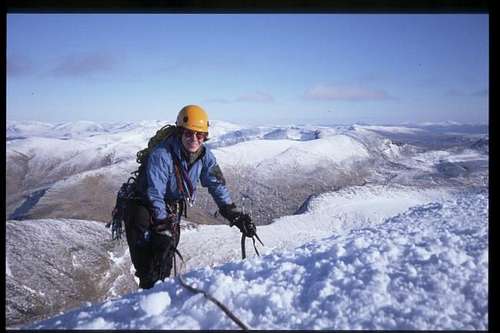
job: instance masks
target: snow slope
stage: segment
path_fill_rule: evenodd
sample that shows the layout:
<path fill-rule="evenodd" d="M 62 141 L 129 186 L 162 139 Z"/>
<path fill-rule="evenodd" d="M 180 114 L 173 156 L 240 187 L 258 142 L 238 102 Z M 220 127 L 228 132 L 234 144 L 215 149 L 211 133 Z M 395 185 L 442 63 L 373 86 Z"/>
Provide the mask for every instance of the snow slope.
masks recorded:
<path fill-rule="evenodd" d="M 205 267 L 186 274 L 188 282 L 211 293 L 228 307 L 245 323 L 254 329 L 404 329 L 409 330 L 432 329 L 488 329 L 488 192 L 484 189 L 463 191 L 445 199 L 417 205 L 383 220 L 381 224 L 352 229 L 344 233 L 335 233 L 292 250 L 271 252 L 264 256 L 232 261 L 214 268 Z M 153 289 L 141 291 L 102 303 L 82 308 L 27 327 L 31 329 L 236 329 L 236 325 L 213 304 L 199 295 L 194 295 L 184 288 L 174 278 L 158 283 Z M 336 220 L 318 212 L 319 206 L 302 216 L 302 223 L 334 224 Z"/>
<path fill-rule="evenodd" d="M 54 309 L 66 310 L 70 308 L 64 304 L 73 305 L 86 299 L 95 302 L 135 290 L 136 286 L 133 275 L 134 271 L 125 243 L 115 244 L 109 241 L 109 231 L 100 223 L 75 220 L 27 220 L 23 221 L 8 221 L 7 262 L 15 265 L 7 265 L 12 278 L 7 281 L 14 286 L 17 278 L 23 274 L 30 277 L 22 279 L 23 285 L 31 289 L 32 294 L 18 288 L 15 294 L 8 293 L 9 323 L 22 322 L 23 314 L 17 312 L 15 304 L 23 304 L 27 312 L 35 313 L 34 319 L 47 318 L 47 314 L 54 314 Z M 355 228 L 374 226 L 381 223 L 385 218 L 403 212 L 413 206 L 443 200 L 450 196 L 448 188 L 423 189 L 415 187 L 366 185 L 342 189 L 338 191 L 317 196 L 309 201 L 304 214 L 283 217 L 268 225 L 258 227 L 258 233 L 266 246 L 259 249 L 263 255 L 274 251 L 290 250 L 305 243 L 335 234 L 344 234 Z M 186 261 L 184 272 L 209 266 L 213 267 L 241 257 L 239 231 L 226 225 L 198 225 L 183 221 L 183 229 L 179 249 Z M 102 264 L 85 266 L 81 261 L 75 262 L 72 254 L 67 254 L 67 249 L 73 249 L 84 240 L 88 233 L 73 226 L 94 225 L 100 240 L 88 239 L 89 245 L 101 247 L 100 254 L 89 254 L 90 258 L 100 258 Z M 100 290 L 100 294 L 86 287 L 88 282 L 81 280 L 68 289 L 68 285 L 59 273 L 51 274 L 52 264 L 66 275 L 76 273 L 91 277 L 92 285 Z M 52 308 L 45 308 L 31 295 L 45 292 Z M 247 245 L 247 257 L 255 256 L 249 239 Z M 29 238 L 31 246 L 26 249 L 17 245 L 25 243 Z M 79 251 L 85 252 L 86 246 L 78 246 Z M 104 250 L 113 244 L 115 249 Z M 24 257 L 21 262 L 14 258 Z M 85 292 L 80 292 L 77 288 L 83 288 Z M 48 261 L 53 263 L 49 266 L 45 265 Z M 75 298 L 74 291 L 80 296 Z M 42 262 L 36 258 L 45 258 Z M 39 231 L 33 235 L 34 229 Z M 17 240 L 22 236 L 24 240 Z"/>
<path fill-rule="evenodd" d="M 336 234 L 346 233 L 355 228 L 374 226 L 381 223 L 385 218 L 401 213 L 413 206 L 443 200 L 451 195 L 448 189 L 422 189 L 409 187 L 395 186 L 366 185 L 348 188 L 318 196 L 310 202 L 308 210 L 304 214 L 287 216 L 277 219 L 271 224 L 258 227 L 258 233 L 265 246 L 263 253 L 276 249 L 291 249 L 306 242 Z M 240 241 L 240 232 L 235 228 L 229 228 L 225 225 L 215 226 L 200 225 L 197 229 L 186 230 L 181 236 L 179 248 L 186 260 L 186 266 L 188 270 L 206 265 L 217 265 L 233 259 L 241 258 Z M 247 256 L 254 256 L 251 242 L 247 241 Z"/>
<path fill-rule="evenodd" d="M 369 155 L 364 146 L 350 137 L 342 135 L 335 135 L 335 136 L 308 141 L 282 140 L 256 140 L 248 141 L 222 148 L 213 151 L 222 167 L 226 166 L 258 168 L 264 173 L 273 173 L 294 167 L 300 169 L 304 172 L 310 171 L 316 167 L 319 163 L 324 163 L 330 165 L 358 159 L 367 159 Z"/>

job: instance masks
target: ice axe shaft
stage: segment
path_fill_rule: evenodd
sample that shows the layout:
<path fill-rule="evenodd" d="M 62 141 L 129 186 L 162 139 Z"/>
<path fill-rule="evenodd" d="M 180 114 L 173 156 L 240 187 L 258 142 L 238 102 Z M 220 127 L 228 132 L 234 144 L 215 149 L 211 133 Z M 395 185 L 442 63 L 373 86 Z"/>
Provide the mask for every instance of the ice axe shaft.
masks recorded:
<path fill-rule="evenodd" d="M 242 233 L 241 242 L 242 255 L 242 259 L 244 259 L 246 258 L 245 241 L 246 237 L 245 234 Z M 255 251 L 258 256 L 260 256 L 260 254 L 255 244 L 255 238 L 264 246 L 263 242 L 260 239 L 256 233 L 255 232 L 254 236 L 248 238 L 252 238 Z"/>
<path fill-rule="evenodd" d="M 242 259 L 245 259 L 246 257 L 245 244 L 245 240 L 246 236 L 242 233 L 241 241 L 242 255 Z"/>
<path fill-rule="evenodd" d="M 262 246 L 265 246 L 256 233 L 255 232 L 255 236 L 259 242 L 260 242 Z"/>

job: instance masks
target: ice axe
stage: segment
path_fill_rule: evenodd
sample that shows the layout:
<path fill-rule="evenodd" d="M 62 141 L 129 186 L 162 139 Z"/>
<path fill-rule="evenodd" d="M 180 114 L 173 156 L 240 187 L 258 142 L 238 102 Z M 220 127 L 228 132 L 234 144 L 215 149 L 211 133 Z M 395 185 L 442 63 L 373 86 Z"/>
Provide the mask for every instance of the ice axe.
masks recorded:
<path fill-rule="evenodd" d="M 265 246 L 261 240 L 258 236 L 254 230 L 252 237 L 247 237 L 252 239 L 254 248 L 257 255 L 260 256 L 260 254 L 257 249 L 255 239 L 256 239 L 260 242 L 262 246 Z M 245 240 L 246 237 L 245 233 L 242 233 L 241 241 L 242 255 L 242 259 L 246 259 Z"/>

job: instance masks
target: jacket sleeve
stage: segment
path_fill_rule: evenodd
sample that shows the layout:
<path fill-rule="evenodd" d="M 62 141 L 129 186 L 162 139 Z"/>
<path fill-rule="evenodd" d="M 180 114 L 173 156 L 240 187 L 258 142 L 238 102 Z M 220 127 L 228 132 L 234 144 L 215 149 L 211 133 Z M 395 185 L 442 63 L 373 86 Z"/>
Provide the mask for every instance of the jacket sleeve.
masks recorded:
<path fill-rule="evenodd" d="M 215 157 L 208 148 L 203 159 L 203 164 L 200 176 L 200 182 L 203 187 L 207 187 L 208 191 L 211 195 L 219 208 L 225 205 L 233 203 L 232 202 L 229 191 L 226 186 L 226 183 L 221 170 L 217 162 Z"/>
<path fill-rule="evenodd" d="M 167 212 L 165 202 L 165 198 L 169 175 L 171 174 L 172 158 L 165 147 L 158 147 L 153 150 L 148 158 L 146 173 L 147 181 L 147 188 L 146 192 L 153 209 L 153 218 L 158 219 L 163 219 L 167 217 Z"/>

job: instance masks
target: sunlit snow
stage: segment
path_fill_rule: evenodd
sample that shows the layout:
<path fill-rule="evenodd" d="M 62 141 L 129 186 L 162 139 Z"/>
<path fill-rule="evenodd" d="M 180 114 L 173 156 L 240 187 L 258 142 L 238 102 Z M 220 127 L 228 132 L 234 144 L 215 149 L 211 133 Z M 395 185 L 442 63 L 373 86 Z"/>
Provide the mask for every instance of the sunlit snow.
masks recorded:
<path fill-rule="evenodd" d="M 451 198 L 414 206 L 377 224 L 326 237 L 286 251 L 272 251 L 261 257 L 253 257 L 246 260 L 234 260 L 213 268 L 204 267 L 186 274 L 188 282 L 206 290 L 232 310 L 243 322 L 253 329 L 485 329 L 488 324 L 488 233 L 487 224 L 488 196 L 486 191 L 471 191 L 456 194 Z M 138 292 L 64 314 L 28 327 L 34 329 L 233 329 L 238 328 L 223 312 L 201 295 L 195 295 L 182 287 L 175 278 L 158 283 L 153 289 Z M 313 211 L 301 217 L 302 225 L 315 223 Z M 322 224 L 335 223 L 325 215 L 319 214 Z M 262 237 L 267 232 L 262 228 Z M 214 250 L 221 250 L 214 244 Z"/>

